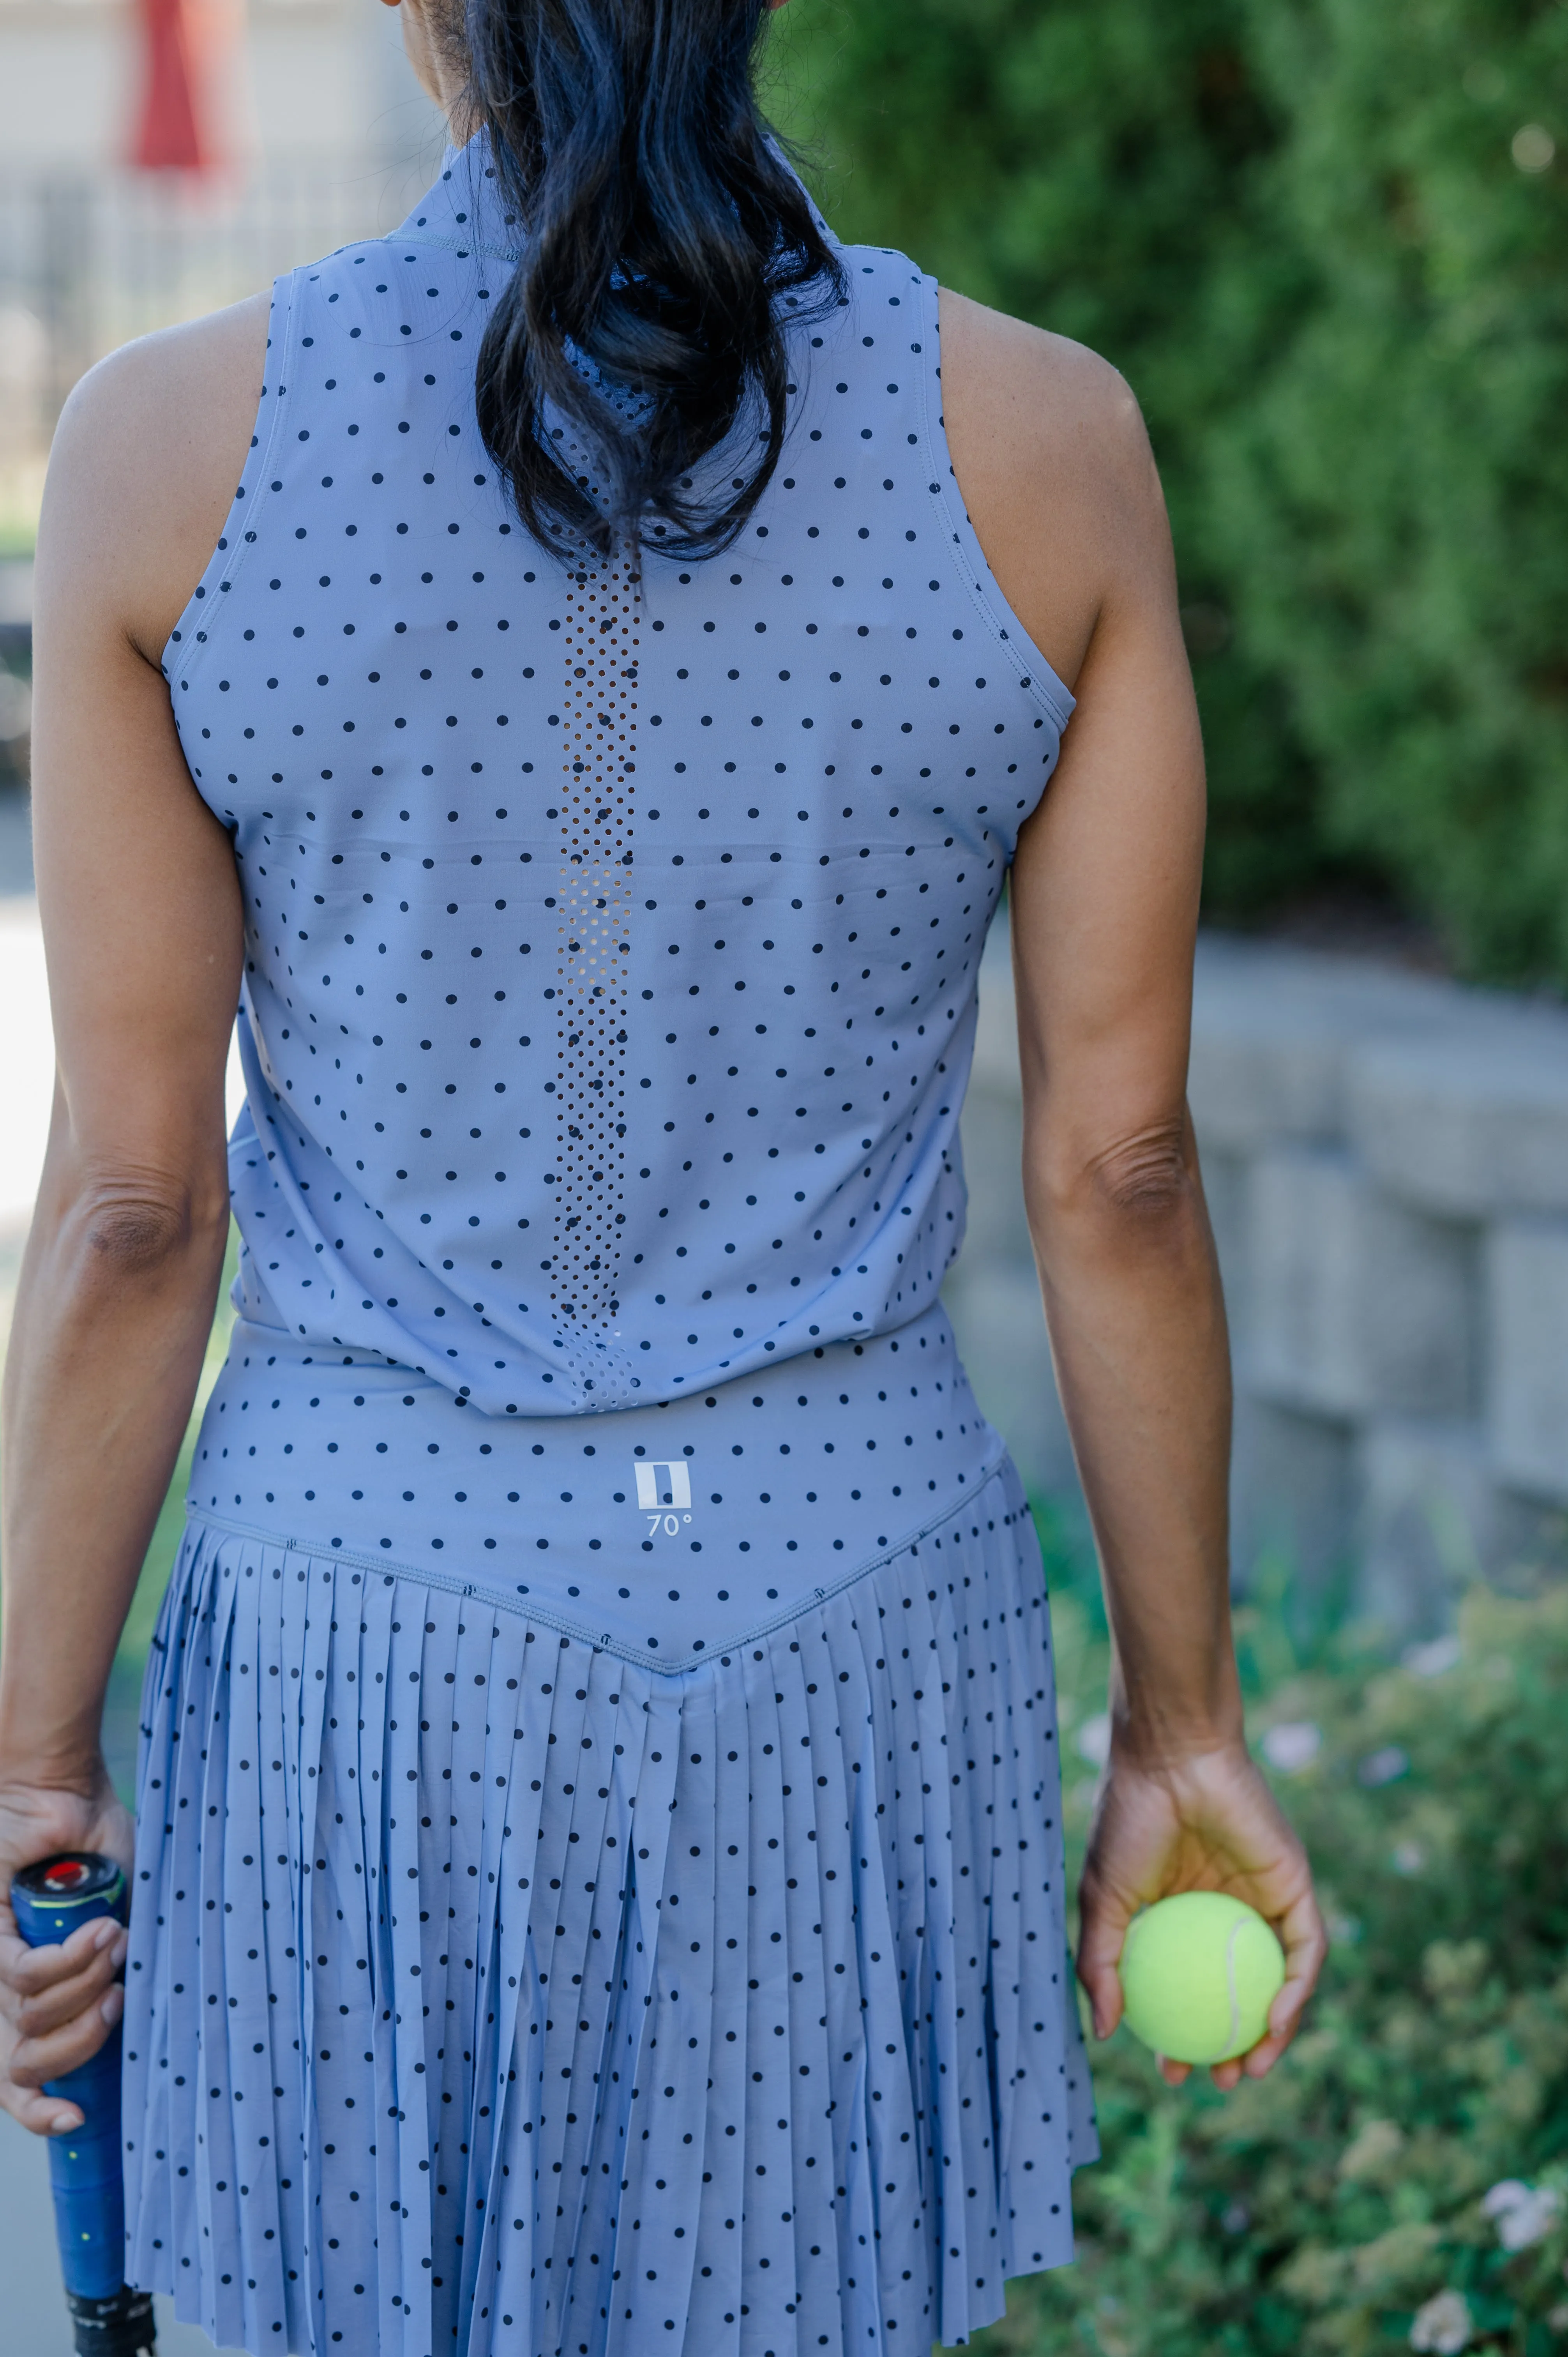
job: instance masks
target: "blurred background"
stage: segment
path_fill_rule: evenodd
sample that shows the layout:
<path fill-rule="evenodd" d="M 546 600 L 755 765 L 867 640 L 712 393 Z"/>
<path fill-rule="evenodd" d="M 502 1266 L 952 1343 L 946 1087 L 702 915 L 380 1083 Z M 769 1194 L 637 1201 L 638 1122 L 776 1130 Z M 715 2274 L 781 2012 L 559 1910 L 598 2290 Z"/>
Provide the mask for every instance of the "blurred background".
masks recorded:
<path fill-rule="evenodd" d="M 1213 791 L 1191 1088 L 1230 1311 L 1238 1401 L 1232 1566 L 1254 1745 L 1316 1857 L 1335 1944 L 1311 2027 L 1283 2071 L 1222 2104 L 1198 2087 L 1172 2095 L 1120 2036 L 1095 2063 L 1107 2158 L 1079 2181 L 1080 2265 L 1020 2289 L 993 2350 L 1150 2357 L 1568 2348 L 1568 0 L 789 0 L 768 37 L 766 101 L 838 232 L 906 249 L 950 286 L 1094 345 L 1128 376 L 1148 418 L 1170 505 Z M 367 0 L 0 0 L 0 1343 L 41 1155 L 52 1067 L 26 812 L 32 542 L 52 422 L 81 371 L 125 338 L 230 301 L 338 243 L 392 228 L 438 167 L 444 131 L 403 62 L 395 13 Z M 1046 1340 L 1020 1200 L 1018 1092 L 1004 921 L 988 949 L 966 1136 L 971 1234 L 947 1295 L 983 1405 L 1007 1436 L 1034 1495 L 1055 1601 L 1069 1847 L 1081 1846 L 1107 1745 L 1105 1620 Z M 0 2132 L 0 2266 L 18 2353 L 65 2357 L 38 2149 Z M 116 1775 L 133 1774 L 138 1677 L 179 1527 L 180 1469 L 123 1644 L 105 1734 Z M 208 2344 L 165 2321 L 173 2357 Z"/>

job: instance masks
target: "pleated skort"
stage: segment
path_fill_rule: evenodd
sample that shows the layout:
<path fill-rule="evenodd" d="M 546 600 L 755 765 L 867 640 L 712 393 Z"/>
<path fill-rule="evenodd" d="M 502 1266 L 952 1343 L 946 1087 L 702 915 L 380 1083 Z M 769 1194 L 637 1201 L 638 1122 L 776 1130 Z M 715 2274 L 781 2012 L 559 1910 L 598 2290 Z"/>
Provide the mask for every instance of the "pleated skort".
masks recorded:
<path fill-rule="evenodd" d="M 1007 1463 L 941 1525 L 825 1593 L 812 1608 L 669 1674 L 595 1643 L 531 1597 L 528 1610 L 485 1588 L 190 1520 L 147 1671 L 124 2044 L 128 2273 L 224 2346 L 323 2357 L 868 2357 L 960 2341 L 1003 2311 L 1004 2279 L 1071 2258 L 1070 2172 L 1097 2150 L 1068 1953 L 1048 1610 L 1033 1523 Z"/>

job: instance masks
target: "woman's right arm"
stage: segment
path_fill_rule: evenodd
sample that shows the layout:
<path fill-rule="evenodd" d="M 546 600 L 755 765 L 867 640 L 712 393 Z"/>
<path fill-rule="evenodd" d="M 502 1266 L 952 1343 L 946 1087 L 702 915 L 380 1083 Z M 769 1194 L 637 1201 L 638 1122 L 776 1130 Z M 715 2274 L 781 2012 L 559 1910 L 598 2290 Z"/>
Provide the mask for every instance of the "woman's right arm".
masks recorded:
<path fill-rule="evenodd" d="M 113 1796 L 99 1747 L 108 1669 L 189 1415 L 213 1310 L 229 1225 L 222 1082 L 242 965 L 242 904 L 229 835 L 199 799 L 181 753 L 158 658 L 221 530 L 254 417 L 265 331 L 264 302 L 119 354 L 78 389 L 61 423 L 48 478 L 37 565 L 34 828 L 57 1054 L 57 1088 L 45 1169 L 24 1264 L 5 1381 L 4 1655 L 0 1657 L 0 2104 L 38 2133 L 76 2124 L 77 2114 L 38 2090 L 94 2051 L 116 2014 L 122 1941 L 90 1926 L 59 1950 L 27 1951 L 5 1903 L 16 1868 L 63 1846 L 98 1846 L 130 1863 L 128 1817 Z"/>

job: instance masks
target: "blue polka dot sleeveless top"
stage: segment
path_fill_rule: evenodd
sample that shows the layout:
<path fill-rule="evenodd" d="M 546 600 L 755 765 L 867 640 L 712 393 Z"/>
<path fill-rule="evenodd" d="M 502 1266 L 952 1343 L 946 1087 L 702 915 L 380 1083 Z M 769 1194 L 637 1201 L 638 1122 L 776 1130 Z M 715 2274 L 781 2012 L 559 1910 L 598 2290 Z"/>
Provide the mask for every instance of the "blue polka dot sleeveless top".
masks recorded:
<path fill-rule="evenodd" d="M 517 1593 L 635 1536 L 640 1551 L 749 1553 L 762 1598 L 781 1599 L 806 1528 L 849 1570 L 983 1479 L 1000 1453 L 962 1379 L 937 1294 L 964 1230 L 958 1121 L 972 1053 L 979 956 L 1019 830 L 1050 778 L 1072 700 L 1026 638 L 991 576 L 956 490 L 941 425 L 936 285 L 895 252 L 843 248 L 850 298 L 823 324 L 796 331 L 788 434 L 778 474 L 737 544 L 721 558 L 562 562 L 522 530 L 478 435 L 472 390 L 477 341 L 515 250 L 477 142 L 392 240 L 350 248 L 278 284 L 257 434 L 224 535 L 166 651 L 177 725 L 199 791 L 233 835 L 246 907 L 242 1044 L 250 1100 L 231 1143 L 233 1200 L 244 1243 L 235 1349 L 204 1432 L 192 1500 L 211 1515 L 429 1565 L 459 1544 Z M 853 1448 L 816 1445 L 810 1472 L 779 1464 L 774 1405 L 854 1423 Z M 635 1647 L 700 1651 L 699 1619 L 728 1599 L 686 1590 L 693 1623 L 654 1633 L 639 1603 L 621 1634 Z"/>

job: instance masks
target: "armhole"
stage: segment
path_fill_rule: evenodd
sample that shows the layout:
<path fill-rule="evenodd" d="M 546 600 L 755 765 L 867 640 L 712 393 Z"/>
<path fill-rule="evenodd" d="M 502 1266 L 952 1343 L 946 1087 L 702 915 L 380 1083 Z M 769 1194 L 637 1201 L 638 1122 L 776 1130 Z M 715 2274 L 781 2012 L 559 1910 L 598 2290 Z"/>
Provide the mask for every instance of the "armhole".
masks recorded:
<path fill-rule="evenodd" d="M 920 386 L 924 455 L 929 463 L 929 490 L 943 537 L 972 604 L 1018 677 L 1020 684 L 1036 698 L 1060 734 L 1075 708 L 1075 699 L 1030 636 L 996 583 L 963 501 L 952 465 L 942 414 L 938 281 L 924 273 L 919 274 L 922 344 Z"/>
<path fill-rule="evenodd" d="M 212 554 L 164 649 L 161 668 L 171 689 L 188 674 L 198 654 L 216 628 L 223 601 L 256 538 L 257 520 L 268 496 L 274 452 L 285 415 L 294 343 L 295 310 L 294 274 L 274 282 L 265 367 L 250 448 L 236 492 Z"/>

